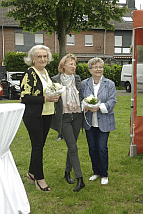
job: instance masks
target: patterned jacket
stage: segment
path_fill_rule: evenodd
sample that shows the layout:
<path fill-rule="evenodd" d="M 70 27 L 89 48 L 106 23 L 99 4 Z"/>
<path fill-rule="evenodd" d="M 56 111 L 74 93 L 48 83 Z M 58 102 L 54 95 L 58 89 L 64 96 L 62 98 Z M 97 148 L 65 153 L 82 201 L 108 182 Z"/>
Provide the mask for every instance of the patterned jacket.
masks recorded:
<path fill-rule="evenodd" d="M 26 70 L 22 78 L 21 83 L 21 95 L 22 103 L 24 103 L 26 107 L 25 108 L 24 116 L 28 116 L 41 117 L 43 108 L 43 105 L 45 101 L 43 94 L 43 87 L 41 81 L 39 77 L 36 73 L 33 68 L 30 68 Z"/>
<path fill-rule="evenodd" d="M 116 90 L 114 82 L 108 79 L 106 79 L 103 75 L 102 80 L 102 81 L 99 88 L 97 96 L 100 99 L 101 103 L 104 103 L 108 112 L 109 113 L 102 114 L 100 110 L 98 111 L 97 112 L 97 117 L 99 129 L 103 132 L 109 132 L 113 130 L 115 130 L 115 122 L 114 113 L 113 109 L 117 101 L 116 98 Z M 93 80 L 93 78 L 91 77 L 82 81 L 81 98 L 82 101 L 83 99 L 91 94 L 94 95 Z M 87 130 L 89 130 L 91 125 L 92 125 L 92 117 L 93 113 L 90 111 L 89 110 L 86 114 L 86 118 L 89 125 L 87 124 L 85 120 L 84 121 L 84 125 L 83 127 Z"/>

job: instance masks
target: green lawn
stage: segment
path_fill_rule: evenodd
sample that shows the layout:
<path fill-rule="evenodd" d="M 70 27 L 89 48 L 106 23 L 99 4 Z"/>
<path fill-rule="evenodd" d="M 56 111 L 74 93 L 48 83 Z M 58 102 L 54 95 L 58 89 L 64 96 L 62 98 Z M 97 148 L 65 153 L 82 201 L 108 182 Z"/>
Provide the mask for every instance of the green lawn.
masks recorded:
<path fill-rule="evenodd" d="M 130 133 L 131 96 L 118 96 L 116 107 L 115 106 L 116 131 L 111 132 L 108 143 L 109 153 L 109 184 L 105 186 L 101 186 L 100 182 L 100 178 L 92 182 L 88 180 L 92 173 L 90 158 L 88 153 L 88 149 L 85 132 L 81 130 L 78 140 L 79 155 L 84 181 L 86 185 L 79 193 L 73 192 L 73 190 L 76 184 L 70 185 L 64 180 L 64 174 L 66 154 L 67 149 L 64 140 L 57 142 L 57 132 L 50 130 L 44 149 L 44 165 L 45 179 L 51 188 L 52 190 L 50 193 L 38 191 L 34 186 L 36 185 L 28 184 L 25 177 L 28 170 L 31 149 L 29 137 L 26 129 L 22 121 L 16 136 L 11 145 L 11 150 L 19 172 L 21 176 L 27 193 L 31 208 L 31 214 L 44 214 L 48 213 L 53 214 L 63 214 L 61 213 L 70 214 L 110 214 L 114 213 L 121 214 L 134 214 L 143 213 L 143 154 L 140 154 L 136 157 L 132 158 L 128 155 L 130 142 Z M 72 171 L 72 176 L 74 179 L 74 174 Z"/>

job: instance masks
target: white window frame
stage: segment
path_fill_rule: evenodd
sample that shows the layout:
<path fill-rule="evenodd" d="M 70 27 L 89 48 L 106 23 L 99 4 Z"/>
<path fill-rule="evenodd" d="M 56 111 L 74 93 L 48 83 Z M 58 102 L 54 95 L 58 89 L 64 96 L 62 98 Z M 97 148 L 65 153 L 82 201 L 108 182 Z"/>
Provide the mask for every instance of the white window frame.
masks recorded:
<path fill-rule="evenodd" d="M 24 45 L 24 34 L 22 33 L 15 33 L 15 45 Z"/>
<path fill-rule="evenodd" d="M 122 53 L 122 48 L 114 48 L 114 53 Z"/>
<path fill-rule="evenodd" d="M 114 44 L 115 48 L 117 46 L 122 46 L 122 36 L 115 36 L 114 39 Z"/>
<path fill-rule="evenodd" d="M 37 34 L 36 32 L 35 37 L 35 44 L 44 44 L 44 41 L 43 34 Z"/>
<path fill-rule="evenodd" d="M 67 45 L 72 46 L 76 45 L 75 44 L 75 35 L 73 34 L 70 35 L 72 36 L 68 35 L 67 36 Z"/>
<path fill-rule="evenodd" d="M 130 48 L 123 48 L 123 53 L 130 53 Z"/>
<path fill-rule="evenodd" d="M 93 35 L 85 35 L 85 46 L 93 46 Z"/>
<path fill-rule="evenodd" d="M 126 22 L 133 22 L 133 21 L 132 17 L 122 17 L 123 21 Z"/>

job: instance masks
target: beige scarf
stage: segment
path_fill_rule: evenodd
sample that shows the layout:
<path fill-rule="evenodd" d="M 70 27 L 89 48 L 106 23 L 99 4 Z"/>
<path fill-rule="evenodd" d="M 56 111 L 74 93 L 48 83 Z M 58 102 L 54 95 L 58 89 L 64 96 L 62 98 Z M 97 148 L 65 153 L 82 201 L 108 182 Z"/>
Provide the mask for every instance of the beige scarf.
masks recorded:
<path fill-rule="evenodd" d="M 63 74 L 61 74 L 60 78 L 63 85 L 66 86 L 66 98 L 67 106 L 70 111 L 75 110 L 80 106 L 79 95 L 79 93 L 75 85 L 75 78 L 73 74 L 69 75 Z"/>

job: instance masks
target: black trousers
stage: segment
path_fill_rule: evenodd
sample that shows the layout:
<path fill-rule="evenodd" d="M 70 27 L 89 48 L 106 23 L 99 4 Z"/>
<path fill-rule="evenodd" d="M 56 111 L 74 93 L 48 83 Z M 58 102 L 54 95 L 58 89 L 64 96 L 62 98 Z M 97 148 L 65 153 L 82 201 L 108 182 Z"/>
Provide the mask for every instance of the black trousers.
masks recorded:
<path fill-rule="evenodd" d="M 49 131 L 51 125 L 52 115 L 43 115 L 45 116 L 37 117 L 24 117 L 23 120 L 26 127 L 28 131 L 30 137 L 32 149 L 31 154 L 31 159 L 29 169 L 29 173 L 33 174 L 36 180 L 39 180 L 44 179 L 43 166 L 43 148 L 45 144 L 46 138 Z"/>

